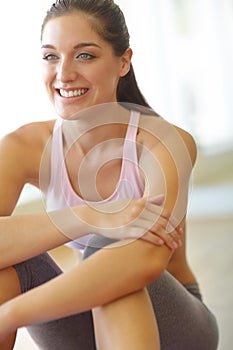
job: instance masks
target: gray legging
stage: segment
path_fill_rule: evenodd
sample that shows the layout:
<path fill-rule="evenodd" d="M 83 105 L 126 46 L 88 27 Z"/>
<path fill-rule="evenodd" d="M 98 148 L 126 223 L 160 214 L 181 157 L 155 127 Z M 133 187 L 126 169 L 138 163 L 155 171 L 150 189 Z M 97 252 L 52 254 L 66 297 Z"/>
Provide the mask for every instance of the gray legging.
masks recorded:
<path fill-rule="evenodd" d="M 149 294 L 155 311 L 159 329 L 161 344 L 161 350 L 216 350 L 218 342 L 218 330 L 215 317 L 207 308 L 202 301 L 198 286 L 197 284 L 182 285 L 166 271 L 160 277 L 148 286 Z M 49 322 L 27 327 L 31 336 L 40 349 L 47 350 L 96 350 L 95 344 L 93 324 L 91 311 L 87 311 L 76 315 Z M 21 284 L 22 292 L 25 292 L 44 283 L 62 273 L 60 269 L 54 262 L 48 254 L 43 254 L 25 262 L 15 265 Z M 93 236 L 84 252 L 84 259 L 98 250 L 113 241 L 103 237 Z"/>

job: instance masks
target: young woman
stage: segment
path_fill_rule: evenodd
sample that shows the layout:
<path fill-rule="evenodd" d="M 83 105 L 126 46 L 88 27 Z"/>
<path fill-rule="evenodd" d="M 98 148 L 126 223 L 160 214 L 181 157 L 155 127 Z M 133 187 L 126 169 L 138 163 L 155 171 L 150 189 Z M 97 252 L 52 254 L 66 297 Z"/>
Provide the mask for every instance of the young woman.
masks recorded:
<path fill-rule="evenodd" d="M 0 349 L 13 349 L 17 327 L 27 326 L 32 337 L 40 349 L 125 350 L 184 349 L 217 350 L 218 334 L 215 318 L 202 301 L 197 282 L 186 260 L 184 232 L 189 180 L 196 155 L 195 141 L 187 132 L 168 123 L 151 110 L 138 88 L 131 63 L 132 51 L 129 46 L 129 36 L 123 15 L 118 6 L 111 0 L 58 0 L 47 13 L 42 27 L 41 44 L 44 82 L 50 99 L 58 115 L 57 121 L 38 122 L 23 126 L 2 139 L 0 146 L 0 215 L 0 296 L 2 305 L 0 309 Z M 26 182 L 39 187 L 45 197 L 47 213 L 28 216 L 10 216 Z M 84 250 L 82 261 L 65 273 L 61 271 L 46 251 L 69 242 L 75 248 Z"/>

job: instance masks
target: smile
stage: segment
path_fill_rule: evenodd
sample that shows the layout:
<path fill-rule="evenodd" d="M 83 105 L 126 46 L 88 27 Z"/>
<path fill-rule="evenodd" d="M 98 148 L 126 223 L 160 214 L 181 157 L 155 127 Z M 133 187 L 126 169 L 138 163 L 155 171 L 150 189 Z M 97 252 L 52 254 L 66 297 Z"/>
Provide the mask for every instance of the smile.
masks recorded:
<path fill-rule="evenodd" d="M 89 89 L 87 89 L 81 88 L 83 89 L 78 89 L 70 91 L 62 90 L 64 89 L 59 89 L 59 92 L 62 97 L 68 98 L 81 96 L 85 94 L 88 90 Z"/>

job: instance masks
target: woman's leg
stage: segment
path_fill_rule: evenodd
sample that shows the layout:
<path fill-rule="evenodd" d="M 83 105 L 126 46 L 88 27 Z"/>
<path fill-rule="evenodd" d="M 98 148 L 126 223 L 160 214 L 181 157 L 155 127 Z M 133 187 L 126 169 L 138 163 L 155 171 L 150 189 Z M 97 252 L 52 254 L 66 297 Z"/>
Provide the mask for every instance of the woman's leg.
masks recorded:
<path fill-rule="evenodd" d="M 14 268 L 10 267 L 0 271 L 0 304 L 2 304 L 7 301 L 15 297 L 21 293 L 20 284 L 17 274 Z M 13 349 L 15 341 L 16 333 L 15 333 L 11 335 L 2 343 L 0 343 L 0 349 L 3 350 L 9 350 Z"/>
<path fill-rule="evenodd" d="M 143 290 L 136 292 L 105 305 L 94 309 L 93 314 L 96 344 L 98 350 L 127 350 L 131 349 L 138 350 L 160 350 L 160 345 L 158 329 L 154 311 L 147 290 L 143 288 Z M 107 245 L 113 242 L 113 241 L 103 237 L 94 236 L 90 240 L 88 246 L 85 250 L 84 257 L 85 258 Z"/>
<path fill-rule="evenodd" d="M 153 311 L 157 321 L 161 350 L 216 350 L 218 342 L 218 330 L 215 318 L 212 314 L 198 297 L 198 294 L 189 288 L 182 285 L 171 275 L 165 271 L 159 278 L 148 286 L 147 290 L 153 307 Z M 145 337 L 148 329 L 147 335 L 153 344 L 149 343 L 152 349 L 156 349 L 158 337 L 154 328 L 150 329 L 145 322 L 146 314 L 143 309 L 148 306 L 146 300 L 141 297 L 140 293 L 136 293 L 118 300 L 94 311 L 95 327 L 97 340 L 99 345 L 99 350 L 114 349 L 112 341 L 122 342 L 118 349 L 139 349 L 135 346 L 127 347 L 127 342 L 131 341 L 136 343 L 138 328 L 138 319 L 135 315 L 141 316 L 141 331 Z M 84 253 L 85 258 L 114 241 L 101 237 L 93 236 L 90 240 L 87 248 Z M 145 350 L 150 349 L 150 347 L 147 346 L 139 348 Z M 156 337 L 156 341 L 151 338 L 151 334 Z M 126 332 L 129 324 L 129 328 L 130 332 Z M 197 289 L 197 285 L 193 286 Z M 150 322 L 148 317 L 148 324 Z M 152 323 L 154 326 L 154 319 Z"/>
<path fill-rule="evenodd" d="M 138 292 L 117 300 L 107 305 L 97 308 L 93 310 L 94 326 L 95 330 L 96 344 L 98 350 L 119 350 L 117 349 L 126 350 L 132 349 L 137 350 L 160 350 L 160 344 L 157 324 L 149 296 L 145 288 L 144 290 Z"/>
<path fill-rule="evenodd" d="M 161 350 L 171 350 L 175 349 L 184 350 L 188 349 L 191 350 L 216 350 L 218 345 L 218 329 L 215 317 L 214 316 L 202 301 L 199 292 L 198 284 L 187 285 L 186 287 L 179 283 L 172 275 L 165 271 L 159 278 L 148 286 L 148 290 L 156 316 L 159 330 L 161 346 Z"/>
<path fill-rule="evenodd" d="M 83 313 L 49 322 L 38 324 L 27 327 L 29 333 L 39 349 L 44 350 L 96 350 L 92 315 L 91 311 Z M 21 289 L 23 293 L 44 283 L 62 273 L 60 269 L 48 254 L 43 254 L 41 255 L 14 266 L 21 284 Z M 78 281 L 74 281 L 74 283 L 78 283 Z M 71 286 L 67 286 L 67 288 L 71 288 Z M 55 296 L 56 291 L 55 289 L 54 294 Z"/>

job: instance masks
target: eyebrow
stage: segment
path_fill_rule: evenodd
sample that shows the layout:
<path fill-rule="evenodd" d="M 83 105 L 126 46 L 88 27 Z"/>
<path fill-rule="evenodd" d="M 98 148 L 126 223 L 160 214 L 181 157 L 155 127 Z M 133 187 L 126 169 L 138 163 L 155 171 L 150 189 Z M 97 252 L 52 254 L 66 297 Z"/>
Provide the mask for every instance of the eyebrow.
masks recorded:
<path fill-rule="evenodd" d="M 75 50 L 86 47 L 92 46 L 102 49 L 100 48 L 102 47 L 97 44 L 90 42 L 82 42 L 84 43 L 80 43 L 74 46 L 73 49 Z M 54 50 L 56 49 L 53 45 L 47 44 L 43 45 L 42 44 L 41 48 L 45 48 L 54 49 Z"/>

